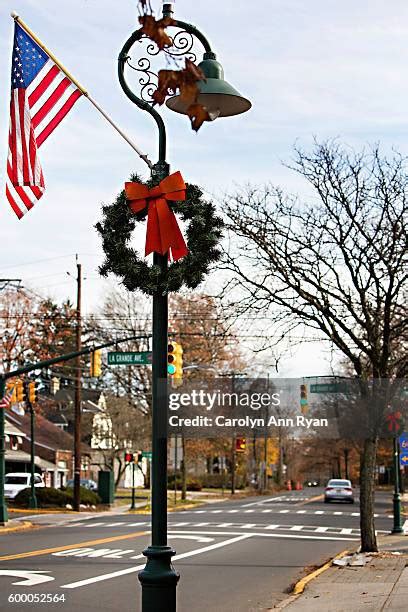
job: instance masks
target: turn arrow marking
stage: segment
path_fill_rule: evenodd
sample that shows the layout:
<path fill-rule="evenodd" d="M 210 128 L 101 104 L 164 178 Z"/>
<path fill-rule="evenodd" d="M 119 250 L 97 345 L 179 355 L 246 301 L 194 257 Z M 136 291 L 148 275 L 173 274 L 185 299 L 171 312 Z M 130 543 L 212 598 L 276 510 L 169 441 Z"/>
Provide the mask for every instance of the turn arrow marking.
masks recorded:
<path fill-rule="evenodd" d="M 49 572 L 30 570 L 0 570 L 0 576 L 10 576 L 22 579 L 11 584 L 17 585 L 32 586 L 51 581 L 55 580 L 54 577 L 43 575 Z"/>
<path fill-rule="evenodd" d="M 198 536 L 194 535 L 174 534 L 170 532 L 168 534 L 169 538 L 174 539 L 174 538 L 183 539 L 188 539 L 203 543 L 210 542 L 214 540 L 214 538 L 208 537 Z"/>

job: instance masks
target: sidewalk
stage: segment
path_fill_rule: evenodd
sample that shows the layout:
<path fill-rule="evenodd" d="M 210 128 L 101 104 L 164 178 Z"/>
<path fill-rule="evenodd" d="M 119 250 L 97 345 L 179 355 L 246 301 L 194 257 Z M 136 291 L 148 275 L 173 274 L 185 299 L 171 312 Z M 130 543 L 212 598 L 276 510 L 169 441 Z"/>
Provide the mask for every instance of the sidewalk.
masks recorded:
<path fill-rule="evenodd" d="M 380 553 L 365 556 L 366 563 L 362 566 L 355 566 L 351 565 L 339 566 L 334 565 L 309 582 L 301 595 L 292 597 L 276 607 L 284 608 L 286 612 L 355 612 L 366 611 L 375 612 L 385 610 L 395 612 L 408 610 L 408 539 L 400 536 L 386 536 L 380 540 Z"/>

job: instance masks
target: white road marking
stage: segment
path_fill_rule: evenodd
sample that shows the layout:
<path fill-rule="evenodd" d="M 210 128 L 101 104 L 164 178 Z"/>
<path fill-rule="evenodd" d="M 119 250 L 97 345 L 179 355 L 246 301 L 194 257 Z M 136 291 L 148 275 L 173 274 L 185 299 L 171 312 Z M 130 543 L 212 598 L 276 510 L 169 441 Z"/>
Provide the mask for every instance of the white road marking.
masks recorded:
<path fill-rule="evenodd" d="M 284 514 L 289 513 L 289 510 L 287 509 L 283 509 L 285 510 L 280 510 L 279 513 Z"/>
<path fill-rule="evenodd" d="M 265 529 L 272 530 L 272 529 L 276 529 L 280 527 L 280 525 L 274 525 L 273 524 L 265 526 Z"/>
<path fill-rule="evenodd" d="M 261 513 L 271 513 L 272 511 L 272 509 L 266 509 L 261 511 L 263 512 Z"/>
<path fill-rule="evenodd" d="M 289 530 L 294 531 L 299 531 L 303 529 L 303 526 L 295 525 L 289 528 L 291 529 Z"/>
<path fill-rule="evenodd" d="M 137 572 L 144 568 L 145 564 L 138 566 L 102 575 L 76 582 L 63 585 L 61 585 L 61 588 L 68 588 L 72 589 L 117 577 Z M 251 534 L 242 534 L 227 540 L 204 547 L 175 556 L 172 561 L 173 562 L 177 560 L 185 558 L 206 552 L 232 544 L 251 537 Z"/>
<path fill-rule="evenodd" d="M 201 522 L 203 523 L 198 523 L 191 525 L 195 527 L 207 526 L 210 524 L 207 522 Z"/>
<path fill-rule="evenodd" d="M 353 530 L 350 528 L 342 528 L 340 532 L 340 534 L 344 534 L 346 535 L 351 534 Z"/>
<path fill-rule="evenodd" d="M 244 524 L 240 525 L 240 528 L 245 529 L 249 529 L 257 526 L 258 525 L 251 523 L 253 524 Z"/>
<path fill-rule="evenodd" d="M 87 524 L 85 525 L 86 527 L 91 528 L 105 525 L 105 522 L 95 522 L 97 523 Z"/>
<path fill-rule="evenodd" d="M 318 533 L 323 533 L 325 532 L 330 528 L 326 527 L 321 526 L 323 527 L 318 527 L 314 530 Z"/>
<path fill-rule="evenodd" d="M 306 510 L 299 510 L 295 512 L 298 514 L 305 514 L 306 512 Z"/>
<path fill-rule="evenodd" d="M 210 537 L 206 537 L 199 535 L 180 534 L 169 532 L 168 531 L 168 536 L 172 539 L 178 538 L 179 539 L 185 539 L 194 540 L 198 542 L 203 543 L 214 541 L 214 538 Z"/>
<path fill-rule="evenodd" d="M 236 513 L 239 511 L 235 509 L 233 510 L 228 510 L 229 513 Z"/>
<path fill-rule="evenodd" d="M 241 506 L 243 508 L 252 506 L 257 505 L 262 505 L 266 503 L 282 500 L 283 498 L 279 496 L 280 497 L 275 497 L 269 498 L 265 500 L 260 501 L 252 502 L 248 504 L 245 504 Z"/>
<path fill-rule="evenodd" d="M 113 527 L 120 526 L 126 524 L 125 522 L 121 521 L 119 522 L 107 523 L 103 524 L 107 527 Z"/>
<path fill-rule="evenodd" d="M 325 512 L 320 510 L 316 511 L 315 510 L 314 514 L 319 515 L 325 514 L 323 513 Z"/>
<path fill-rule="evenodd" d="M 233 525 L 233 523 L 229 523 L 231 522 L 227 523 L 221 523 L 216 526 L 218 527 L 229 527 Z"/>
<path fill-rule="evenodd" d="M 222 513 L 222 510 L 213 510 L 210 512 L 215 513 Z"/>
<path fill-rule="evenodd" d="M 132 527 L 137 527 L 149 524 L 151 523 L 143 522 L 138 522 L 136 523 L 128 523 L 127 526 Z"/>
<path fill-rule="evenodd" d="M 14 585 L 32 586 L 56 580 L 54 577 L 43 575 L 49 572 L 33 570 L 20 570 L 16 569 L 12 570 L 6 570 L 0 569 L 0 576 L 11 576 L 15 578 L 19 578 L 19 580 L 11 583 Z"/>
<path fill-rule="evenodd" d="M 171 527 L 179 527 L 189 525 L 189 523 L 187 522 L 180 522 L 178 523 L 170 523 Z"/>
<path fill-rule="evenodd" d="M 343 515 L 343 512 L 341 511 L 336 511 L 332 513 L 335 515 Z"/>

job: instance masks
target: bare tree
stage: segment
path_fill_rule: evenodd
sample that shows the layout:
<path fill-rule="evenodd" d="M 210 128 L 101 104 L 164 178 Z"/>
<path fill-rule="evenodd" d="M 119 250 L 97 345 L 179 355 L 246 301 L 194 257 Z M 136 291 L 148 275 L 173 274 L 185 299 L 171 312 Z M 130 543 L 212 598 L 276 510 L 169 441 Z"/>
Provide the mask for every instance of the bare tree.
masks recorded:
<path fill-rule="evenodd" d="M 233 273 L 224 293 L 236 307 L 237 312 L 269 313 L 273 326 L 280 328 L 282 337 L 296 326 L 303 326 L 319 337 L 327 339 L 352 365 L 358 380 L 400 378 L 407 375 L 408 365 L 406 347 L 407 331 L 407 208 L 408 186 L 407 160 L 397 153 L 387 158 L 376 147 L 368 152 L 356 153 L 341 147 L 336 141 L 316 144 L 311 154 L 296 148 L 292 169 L 305 179 L 309 186 L 308 195 L 301 198 L 285 194 L 282 189 L 269 185 L 262 188 L 247 187 L 223 203 L 229 229 L 234 238 L 224 259 L 226 269 Z M 364 439 L 360 470 L 361 534 L 363 551 L 377 551 L 373 516 L 375 463 L 378 436 L 374 433 Z"/>

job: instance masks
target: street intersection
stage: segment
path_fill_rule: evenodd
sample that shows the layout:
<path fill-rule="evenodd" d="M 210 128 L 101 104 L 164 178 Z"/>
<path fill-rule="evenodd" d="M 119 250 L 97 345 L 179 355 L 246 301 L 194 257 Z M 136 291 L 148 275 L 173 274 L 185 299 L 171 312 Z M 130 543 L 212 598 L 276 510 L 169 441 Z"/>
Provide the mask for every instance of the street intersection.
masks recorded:
<path fill-rule="evenodd" d="M 168 542 L 178 551 L 173 563 L 181 576 L 178 588 L 178 609 L 184 612 L 221 611 L 247 612 L 267 609 L 285 598 L 289 587 L 304 574 L 305 569 L 318 565 L 342 550 L 357 548 L 359 540 L 359 518 L 358 505 L 324 504 L 320 488 L 272 496 L 248 498 L 215 503 L 168 514 Z M 62 596 L 66 600 L 47 604 L 47 610 L 97 610 L 101 612 L 140 611 L 140 587 L 136 575 L 144 566 L 143 550 L 150 541 L 150 516 L 120 513 L 72 518 L 53 525 L 2 536 L 0 542 L 0 606 L 2 610 L 30 610 L 41 604 L 29 603 L 35 593 Z M 379 534 L 388 533 L 392 526 L 390 494 L 378 493 L 376 505 L 376 525 Z M 24 595 L 19 603 L 9 602 L 10 594 Z"/>

